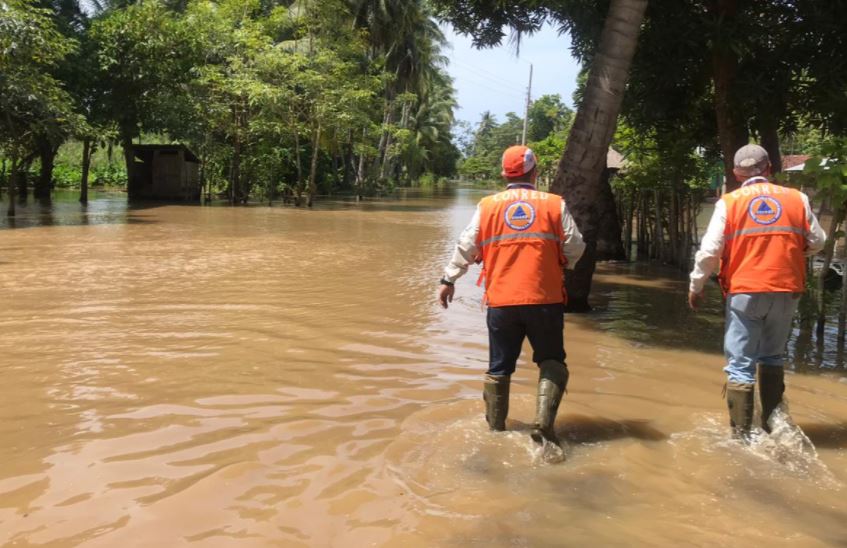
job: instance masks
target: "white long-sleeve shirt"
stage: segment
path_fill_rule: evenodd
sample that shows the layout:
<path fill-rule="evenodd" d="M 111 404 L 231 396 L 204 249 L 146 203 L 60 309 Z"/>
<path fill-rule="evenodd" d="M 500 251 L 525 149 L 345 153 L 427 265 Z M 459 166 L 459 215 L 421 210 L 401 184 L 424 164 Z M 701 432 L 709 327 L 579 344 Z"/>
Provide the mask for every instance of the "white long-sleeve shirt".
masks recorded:
<path fill-rule="evenodd" d="M 694 267 L 690 275 L 690 282 L 689 291 L 699 294 L 703 289 L 708 278 L 715 272 L 719 270 L 721 257 L 723 253 L 725 243 L 724 234 L 726 223 L 726 204 L 722 199 L 715 203 L 714 211 L 705 234 L 701 242 L 700 250 L 696 253 Z M 823 249 L 826 241 L 826 235 L 812 211 L 808 197 L 801 192 L 801 197 L 805 207 L 806 216 L 810 223 L 810 230 L 805 234 L 806 244 L 805 254 L 810 257 Z M 762 177 L 754 177 L 744 182 L 742 186 L 768 181 Z"/>
<path fill-rule="evenodd" d="M 462 232 L 457 243 L 453 256 L 444 271 L 444 279 L 450 282 L 454 282 L 466 273 L 469 265 L 481 259 L 481 250 L 477 247 L 476 242 L 480 227 L 480 209 L 478 205 L 476 210 L 470 222 Z M 561 248 L 566 260 L 566 268 L 573 269 L 584 252 L 585 244 L 582 237 L 572 216 L 568 210 L 564 201 L 562 201 L 562 225 L 564 238 L 561 243 Z M 511 184 L 508 188 L 514 188 Z"/>

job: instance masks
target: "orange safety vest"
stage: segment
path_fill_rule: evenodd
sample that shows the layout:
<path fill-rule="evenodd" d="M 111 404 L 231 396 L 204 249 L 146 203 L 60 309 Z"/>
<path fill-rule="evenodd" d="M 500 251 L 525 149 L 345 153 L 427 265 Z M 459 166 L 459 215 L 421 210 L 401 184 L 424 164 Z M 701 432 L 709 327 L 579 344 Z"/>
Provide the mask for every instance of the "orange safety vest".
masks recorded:
<path fill-rule="evenodd" d="M 805 257 L 806 237 L 811 228 L 801 193 L 797 190 L 762 181 L 747 185 L 721 197 L 726 206 L 725 244 L 721 262 L 719 280 L 724 293 L 803 292 L 805 285 Z"/>
<path fill-rule="evenodd" d="M 533 304 L 546 304 L 565 303 L 567 299 L 564 288 L 563 269 L 566 261 L 561 249 L 561 244 L 564 239 L 562 221 L 562 198 L 556 195 L 525 188 L 507 190 L 485 198 L 480 203 L 480 226 L 476 243 L 481 251 L 486 300 L 491 307 Z"/>

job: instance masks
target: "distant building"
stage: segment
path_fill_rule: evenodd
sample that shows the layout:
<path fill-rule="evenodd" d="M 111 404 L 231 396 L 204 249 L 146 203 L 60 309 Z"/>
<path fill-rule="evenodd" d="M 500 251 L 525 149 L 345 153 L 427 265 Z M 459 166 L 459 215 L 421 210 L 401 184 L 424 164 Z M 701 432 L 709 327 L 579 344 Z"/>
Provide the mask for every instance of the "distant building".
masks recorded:
<path fill-rule="evenodd" d="M 610 147 L 608 150 L 607 155 L 606 165 L 607 169 L 611 170 L 615 172 L 619 171 L 625 168 L 626 164 L 626 160 L 621 153 Z"/>
<path fill-rule="evenodd" d="M 156 200 L 193 202 L 200 200 L 201 192 L 199 172 L 200 162 L 196 155 L 183 145 L 178 144 L 168 145 L 133 145 L 131 149 L 134 159 L 128 178 L 128 192 L 130 200 Z"/>
<path fill-rule="evenodd" d="M 809 155 L 783 155 L 782 158 L 782 171 L 796 171 L 796 169 L 790 169 L 799 166 L 799 169 L 802 170 L 805 163 L 810 157 Z"/>

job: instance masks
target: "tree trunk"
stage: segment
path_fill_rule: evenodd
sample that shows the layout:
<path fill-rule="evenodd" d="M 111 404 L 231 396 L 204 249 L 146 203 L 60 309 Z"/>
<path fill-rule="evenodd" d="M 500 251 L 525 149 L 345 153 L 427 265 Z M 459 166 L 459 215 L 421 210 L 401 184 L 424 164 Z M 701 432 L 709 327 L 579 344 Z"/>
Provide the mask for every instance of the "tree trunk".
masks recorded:
<path fill-rule="evenodd" d="M 760 119 L 759 127 L 759 131 L 761 139 L 761 145 L 768 153 L 771 164 L 771 170 L 773 174 L 781 172 L 781 161 L 780 144 L 778 128 L 778 121 L 771 117 L 766 116 Z"/>
<path fill-rule="evenodd" d="M 681 254 L 679 234 L 679 215 L 678 198 L 676 192 L 676 185 L 673 184 L 669 200 L 669 221 L 668 226 L 669 244 L 671 252 L 670 261 L 674 265 L 679 265 L 681 262 Z"/>
<path fill-rule="evenodd" d="M 843 268 L 842 271 L 841 298 L 838 320 L 838 324 L 837 341 L 839 348 L 843 348 L 845 340 L 845 326 L 847 326 L 847 268 Z"/>
<path fill-rule="evenodd" d="M 83 140 L 82 164 L 81 169 L 80 196 L 79 200 L 81 204 L 88 204 L 88 181 L 89 175 L 91 154 L 92 152 L 91 141 L 88 137 Z"/>
<path fill-rule="evenodd" d="M 19 162 L 16 172 L 16 199 L 22 204 L 26 203 L 28 195 L 28 176 L 33 159 L 33 155 Z"/>
<path fill-rule="evenodd" d="M 586 255 L 578 262 L 574 273 L 566 278 L 569 297 L 568 311 L 589 311 L 590 307 L 588 302 L 601 224 L 609 221 L 600 214 L 609 207 L 603 200 L 611 194 L 602 178 L 609 146 L 614 132 L 647 3 L 647 0 L 612 0 L 604 24 L 598 48 L 594 56 L 582 103 L 579 107 L 550 192 L 564 195 L 586 242 Z"/>
<path fill-rule="evenodd" d="M 240 187 L 241 175 L 241 121 L 237 106 L 233 106 L 233 114 L 235 130 L 234 134 L 233 153 L 230 182 L 230 205 L 234 205 L 241 197 L 241 191 Z"/>
<path fill-rule="evenodd" d="M 654 205 L 656 229 L 655 235 L 654 237 L 656 253 L 655 258 L 662 263 L 665 259 L 664 244 L 664 226 L 662 214 L 662 199 L 660 190 L 656 189 L 654 192 L 654 196 L 655 200 Z"/>
<path fill-rule="evenodd" d="M 16 212 L 15 210 L 16 206 L 15 201 L 15 193 L 18 174 L 18 160 L 13 157 L 11 161 L 8 183 L 8 197 L 9 203 L 7 213 L 7 217 L 15 217 Z"/>
<path fill-rule="evenodd" d="M 54 146 L 48 139 L 40 139 L 38 145 L 38 154 L 40 161 L 40 167 L 39 176 L 34 185 L 33 194 L 36 199 L 43 200 L 49 200 L 51 192 L 52 182 L 52 178 L 58 147 Z"/>
<path fill-rule="evenodd" d="M 719 141 L 724 164 L 726 188 L 727 192 L 734 190 L 740 186 L 733 173 L 735 152 L 748 142 L 749 136 L 745 123 L 735 111 L 735 95 L 734 88 L 738 66 L 737 54 L 726 45 L 727 41 L 718 36 L 714 40 L 716 44 L 712 52 L 712 75 L 715 92 L 715 109 Z M 712 7 L 713 15 L 725 26 L 729 26 L 737 11 L 737 0 L 717 0 Z"/>
<path fill-rule="evenodd" d="M 139 187 L 139 178 L 135 172 L 134 165 L 134 155 L 132 151 L 132 137 L 128 135 L 124 135 L 121 139 L 121 143 L 123 150 L 127 176 L 127 186 L 128 198 L 130 201 L 135 199 L 138 197 Z"/>
<path fill-rule="evenodd" d="M 351 185 L 352 174 L 354 170 L 355 157 L 353 147 L 352 130 L 349 130 L 347 140 L 344 148 L 343 165 L 343 174 L 342 185 L 345 189 L 350 187 Z"/>
<path fill-rule="evenodd" d="M 826 319 L 824 282 L 833 258 L 835 247 L 835 235 L 845 216 L 845 204 L 841 203 L 833 212 L 829 230 L 827 234 L 827 239 L 824 250 L 824 260 L 823 267 L 819 275 L 818 284 L 818 318 L 816 328 L 816 337 L 819 342 L 823 341 Z"/>
<path fill-rule="evenodd" d="M 390 178 L 393 171 L 393 167 L 395 162 L 395 156 L 391 152 L 392 140 L 392 135 L 389 134 L 386 146 L 386 154 L 382 164 L 380 179 L 385 180 Z M 408 100 L 403 102 L 400 126 L 403 129 L 408 129 L 411 111 L 411 105 Z"/>
<path fill-rule="evenodd" d="M 297 177 L 296 186 L 296 193 L 295 206 L 300 207 L 300 196 L 302 192 L 303 182 L 300 144 L 299 131 L 295 131 L 295 157 Z"/>
<path fill-rule="evenodd" d="M 382 127 L 382 132 L 378 146 L 378 150 L 376 158 L 374 160 L 373 171 L 381 174 L 383 165 L 386 158 L 386 153 L 390 137 L 389 126 L 393 120 L 393 106 L 392 101 L 388 98 L 386 98 L 383 122 Z"/>
<path fill-rule="evenodd" d="M 601 177 L 600 199 L 596 205 L 598 218 L 605 222 L 600 223 L 597 238 L 597 249 L 596 260 L 623 260 L 626 256 L 621 237 L 621 227 L 615 199 L 610 183 L 612 172 L 605 168 Z"/>
<path fill-rule="evenodd" d="M 312 155 L 309 178 L 309 189 L 307 206 L 312 208 L 317 189 L 316 177 L 317 173 L 317 165 L 319 153 L 319 147 L 322 127 L 319 121 L 314 134 Z"/>
<path fill-rule="evenodd" d="M 360 155 L 356 178 L 357 198 L 358 200 L 362 197 L 366 173 L 366 160 L 364 150 Z M 363 129 L 363 146 L 367 137 L 367 129 Z"/>

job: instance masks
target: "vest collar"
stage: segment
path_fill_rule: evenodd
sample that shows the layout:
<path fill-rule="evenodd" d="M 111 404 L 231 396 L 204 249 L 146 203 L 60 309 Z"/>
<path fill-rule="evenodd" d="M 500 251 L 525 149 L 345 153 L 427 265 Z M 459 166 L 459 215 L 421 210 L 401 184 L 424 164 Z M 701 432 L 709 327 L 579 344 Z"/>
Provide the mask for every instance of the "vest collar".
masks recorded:
<path fill-rule="evenodd" d="M 507 190 L 518 189 L 536 190 L 536 186 L 531 183 L 525 182 L 515 182 L 517 183 L 512 183 L 507 186 Z"/>
<path fill-rule="evenodd" d="M 760 176 L 755 176 L 746 180 L 742 183 L 742 187 L 754 184 L 765 182 L 769 182 L 767 178 Z"/>

